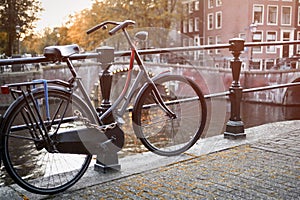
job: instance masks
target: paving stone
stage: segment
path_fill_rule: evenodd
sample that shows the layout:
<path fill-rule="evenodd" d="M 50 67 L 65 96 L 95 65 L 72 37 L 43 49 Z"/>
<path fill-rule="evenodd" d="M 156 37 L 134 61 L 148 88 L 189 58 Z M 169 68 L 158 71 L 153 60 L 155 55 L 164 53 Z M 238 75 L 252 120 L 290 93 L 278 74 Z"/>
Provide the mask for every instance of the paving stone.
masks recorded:
<path fill-rule="evenodd" d="M 88 187 L 76 189 L 74 192 L 66 191 L 65 193 L 44 197 L 47 199 L 52 199 L 56 200 L 67 199 L 130 199 L 138 200 L 147 199 L 231 199 L 265 199 L 269 200 L 286 199 L 300 199 L 300 130 L 296 130 L 288 133 L 279 134 L 274 138 L 257 141 L 205 155 L 195 156 L 193 158 L 144 172 L 130 175 L 125 177 Z M 39 197 L 35 199 L 44 199 Z"/>

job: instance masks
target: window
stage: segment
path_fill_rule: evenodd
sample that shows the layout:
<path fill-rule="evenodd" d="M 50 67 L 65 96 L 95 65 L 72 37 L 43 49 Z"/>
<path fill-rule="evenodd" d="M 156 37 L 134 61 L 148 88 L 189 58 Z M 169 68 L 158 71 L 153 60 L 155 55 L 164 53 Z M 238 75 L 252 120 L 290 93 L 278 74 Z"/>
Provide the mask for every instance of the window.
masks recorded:
<path fill-rule="evenodd" d="M 199 24 L 200 22 L 199 17 L 195 17 L 194 27 L 195 31 L 199 31 Z"/>
<path fill-rule="evenodd" d="M 194 37 L 194 45 L 196 46 L 200 46 L 200 40 L 199 35 L 195 36 Z"/>
<path fill-rule="evenodd" d="M 292 34 L 288 31 L 289 32 L 283 32 L 283 41 L 290 41 L 291 37 L 290 39 L 290 34 Z"/>
<path fill-rule="evenodd" d="M 212 30 L 213 28 L 213 14 L 211 13 L 212 14 L 208 14 L 208 30 Z"/>
<path fill-rule="evenodd" d="M 187 21 L 188 20 L 184 20 L 183 23 L 183 33 L 187 33 L 187 24 L 188 26 Z"/>
<path fill-rule="evenodd" d="M 194 46 L 200 46 L 200 36 L 199 35 L 195 35 L 194 38 Z M 199 60 L 199 56 L 201 52 L 198 50 L 199 51 L 194 51 L 194 60 Z"/>
<path fill-rule="evenodd" d="M 195 9 L 197 12 L 200 8 L 199 3 L 199 1 L 195 1 Z"/>
<path fill-rule="evenodd" d="M 272 69 L 274 67 L 275 63 L 273 59 L 268 59 L 270 60 L 266 60 L 265 63 L 265 69 L 268 70 Z"/>
<path fill-rule="evenodd" d="M 191 3 L 188 3 L 189 13 L 192 13 L 193 11 L 193 2 L 189 2 Z"/>
<path fill-rule="evenodd" d="M 212 45 L 213 43 L 213 37 L 209 36 L 208 39 L 208 45 Z M 213 52 L 213 50 L 208 50 L 208 54 L 212 54 Z"/>
<path fill-rule="evenodd" d="M 277 6 L 268 6 L 268 24 L 271 25 L 277 25 L 277 16 L 278 10 Z"/>
<path fill-rule="evenodd" d="M 193 32 L 193 21 L 195 21 L 191 18 L 190 20 L 189 18 L 189 32 Z"/>
<path fill-rule="evenodd" d="M 267 32 L 267 42 L 272 42 L 276 41 L 277 35 L 278 34 L 274 31 L 271 31 Z M 267 47 L 266 52 L 269 53 L 276 53 L 276 47 L 274 46 L 267 46 L 266 49 Z"/>
<path fill-rule="evenodd" d="M 253 21 L 259 24 L 262 24 L 263 22 L 263 5 L 254 5 L 253 10 Z"/>
<path fill-rule="evenodd" d="M 216 23 L 215 21 L 216 25 L 216 29 L 220 29 L 222 26 L 222 12 L 217 12 L 216 15 Z"/>
<path fill-rule="evenodd" d="M 282 9 L 282 13 L 281 24 L 284 25 L 291 25 L 291 7 L 284 7 L 283 5 Z"/>
<path fill-rule="evenodd" d="M 208 0 L 208 8 L 213 8 L 213 0 Z"/>
<path fill-rule="evenodd" d="M 221 36 L 216 36 L 216 44 L 221 44 Z M 216 54 L 220 54 L 221 52 L 221 50 L 219 49 L 217 49 L 215 50 Z"/>
<path fill-rule="evenodd" d="M 216 0 L 216 6 L 218 7 L 222 5 L 222 0 Z"/>
<path fill-rule="evenodd" d="M 252 62 L 251 69 L 256 70 L 260 70 L 261 68 L 261 60 L 259 59 L 253 59 Z"/>
<path fill-rule="evenodd" d="M 262 32 L 260 31 L 258 31 L 254 33 L 253 36 L 253 42 L 262 42 L 262 37 L 263 39 L 262 34 Z M 262 53 L 262 47 L 260 46 L 256 47 L 253 47 L 253 52 L 258 53 Z"/>

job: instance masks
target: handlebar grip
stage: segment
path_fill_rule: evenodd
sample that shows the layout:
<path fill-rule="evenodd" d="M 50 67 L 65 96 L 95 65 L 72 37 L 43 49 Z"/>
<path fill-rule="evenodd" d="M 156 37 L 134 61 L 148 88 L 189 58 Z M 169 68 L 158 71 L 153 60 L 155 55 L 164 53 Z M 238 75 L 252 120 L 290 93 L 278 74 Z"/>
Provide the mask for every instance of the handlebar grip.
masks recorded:
<path fill-rule="evenodd" d="M 114 35 L 115 33 L 121 29 L 123 29 L 130 25 L 134 25 L 135 23 L 135 21 L 129 20 L 125 20 L 125 21 L 115 27 L 111 30 L 109 32 L 110 35 Z"/>
<path fill-rule="evenodd" d="M 101 28 L 104 29 L 106 29 L 108 24 L 117 25 L 121 24 L 119 23 L 121 22 L 109 21 L 105 21 L 101 23 L 88 30 L 88 31 L 85 33 L 90 34 L 97 30 Z"/>
<path fill-rule="evenodd" d="M 101 28 L 102 24 L 100 24 L 96 25 L 96 26 L 92 28 L 85 32 L 88 34 L 91 34 L 92 33 L 100 28 Z"/>

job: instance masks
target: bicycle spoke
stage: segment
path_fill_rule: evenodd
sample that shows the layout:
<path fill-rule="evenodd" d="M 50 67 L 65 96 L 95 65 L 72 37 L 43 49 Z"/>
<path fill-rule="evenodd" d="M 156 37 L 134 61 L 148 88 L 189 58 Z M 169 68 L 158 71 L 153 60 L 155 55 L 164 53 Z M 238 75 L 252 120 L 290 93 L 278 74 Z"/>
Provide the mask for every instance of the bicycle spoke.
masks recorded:
<path fill-rule="evenodd" d="M 161 110 L 157 100 L 153 99 L 152 95 L 151 88 L 147 88 L 142 96 L 139 97 L 138 102 L 138 106 L 136 106 L 133 115 L 134 125 L 134 129 L 137 135 L 145 146 L 151 151 L 160 155 L 164 155 L 168 156 L 177 155 L 185 151 L 193 145 L 201 135 L 204 128 L 206 116 L 206 106 L 204 97 L 191 80 L 188 80 L 181 76 L 171 75 L 169 76 L 165 76 L 157 80 L 157 87 L 163 87 L 161 91 L 161 95 L 165 104 L 176 116 L 174 119 L 166 117 L 165 109 Z M 165 90 L 168 93 L 164 93 Z"/>
<path fill-rule="evenodd" d="M 71 98 L 71 94 L 63 91 L 50 88 L 48 95 L 49 97 L 49 114 L 45 115 L 44 102 L 44 91 L 38 91 L 32 94 L 32 98 L 25 95 L 26 99 L 21 100 L 16 104 L 12 106 L 12 110 L 8 116 L 11 120 L 8 123 L 4 132 L 5 137 L 3 142 L 5 157 L 10 159 L 4 159 L 5 167 L 16 183 L 17 183 L 25 189 L 40 194 L 52 194 L 66 189 L 74 184 L 83 174 L 89 165 L 91 159 L 90 155 L 59 153 L 52 153 L 54 148 L 46 143 L 47 134 L 53 134 L 60 129 L 65 129 L 71 125 L 75 130 L 77 126 L 82 126 L 83 123 L 76 123 L 79 119 L 74 113 L 72 109 L 80 111 L 85 118 L 96 124 L 95 120 L 90 116 L 93 116 L 90 111 L 82 101 L 78 98 Z M 32 101 L 39 101 L 38 108 L 34 108 L 37 104 Z M 40 134 L 40 139 L 35 138 L 35 134 Z M 44 137 L 40 132 L 44 130 Z M 39 110 L 39 117 L 36 115 Z M 67 126 L 62 127 L 63 123 Z M 47 119 L 49 115 L 51 119 Z M 16 146 L 18 147 L 16 152 Z"/>

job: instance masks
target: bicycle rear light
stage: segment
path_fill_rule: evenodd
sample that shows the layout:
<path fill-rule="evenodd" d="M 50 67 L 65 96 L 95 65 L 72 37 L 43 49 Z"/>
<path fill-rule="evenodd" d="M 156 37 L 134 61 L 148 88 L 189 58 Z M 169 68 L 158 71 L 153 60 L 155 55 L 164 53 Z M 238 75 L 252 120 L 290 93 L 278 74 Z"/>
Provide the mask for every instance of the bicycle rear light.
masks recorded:
<path fill-rule="evenodd" d="M 1 86 L 1 94 L 9 94 L 10 90 L 9 92 L 9 87 L 5 85 L 3 86 Z"/>

